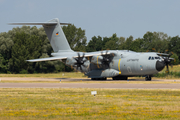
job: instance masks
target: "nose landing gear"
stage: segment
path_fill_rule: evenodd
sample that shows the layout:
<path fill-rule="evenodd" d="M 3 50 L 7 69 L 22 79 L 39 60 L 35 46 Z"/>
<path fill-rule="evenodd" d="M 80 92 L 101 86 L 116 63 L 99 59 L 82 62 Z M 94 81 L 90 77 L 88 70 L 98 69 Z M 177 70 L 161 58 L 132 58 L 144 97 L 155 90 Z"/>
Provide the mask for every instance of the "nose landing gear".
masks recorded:
<path fill-rule="evenodd" d="M 145 79 L 145 81 L 151 81 L 151 76 L 146 76 Z"/>

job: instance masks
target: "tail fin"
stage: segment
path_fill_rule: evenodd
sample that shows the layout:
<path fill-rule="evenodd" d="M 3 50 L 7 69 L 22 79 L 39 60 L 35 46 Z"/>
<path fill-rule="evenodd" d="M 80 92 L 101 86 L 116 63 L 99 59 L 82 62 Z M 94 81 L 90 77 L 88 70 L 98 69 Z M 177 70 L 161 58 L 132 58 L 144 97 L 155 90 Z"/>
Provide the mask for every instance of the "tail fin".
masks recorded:
<path fill-rule="evenodd" d="M 45 31 L 47 35 L 51 45 L 54 51 L 54 52 L 58 52 L 59 50 L 62 51 L 62 50 L 65 51 L 72 51 L 65 36 L 60 24 L 59 19 L 55 18 L 56 19 L 53 19 L 49 21 L 48 22 L 48 23 L 52 23 L 56 22 L 58 24 L 54 25 L 46 25 L 48 24 L 43 25 Z"/>
<path fill-rule="evenodd" d="M 41 25 L 43 26 L 49 40 L 52 47 L 54 51 L 54 52 L 63 51 L 65 52 L 72 51 L 67 40 L 61 27 L 61 25 L 68 25 L 65 23 L 60 23 L 58 18 L 54 18 L 56 19 L 53 19 L 47 22 L 39 23 L 9 23 L 12 25 Z"/>

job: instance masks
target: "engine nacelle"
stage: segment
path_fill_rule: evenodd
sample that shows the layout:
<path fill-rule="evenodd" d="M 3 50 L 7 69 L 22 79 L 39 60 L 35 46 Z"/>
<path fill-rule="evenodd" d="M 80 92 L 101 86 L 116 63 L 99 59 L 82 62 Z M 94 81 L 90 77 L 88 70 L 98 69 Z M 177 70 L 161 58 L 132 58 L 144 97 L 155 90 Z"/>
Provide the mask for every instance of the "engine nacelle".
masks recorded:
<path fill-rule="evenodd" d="M 65 64 L 69 66 L 73 66 L 74 64 L 75 62 L 76 64 L 76 60 L 73 58 L 69 58 L 69 56 L 66 60 L 66 63 Z"/>
<path fill-rule="evenodd" d="M 103 57 L 101 56 L 93 56 L 91 60 L 91 63 L 99 65 L 103 64 L 102 63 Z"/>
<path fill-rule="evenodd" d="M 84 72 L 86 72 L 84 73 L 88 72 L 90 63 L 89 60 L 84 59 L 86 58 L 81 59 L 75 58 L 68 58 L 67 57 L 66 62 L 65 64 L 69 66 L 71 66 L 71 68 L 73 68 L 79 71 Z"/>

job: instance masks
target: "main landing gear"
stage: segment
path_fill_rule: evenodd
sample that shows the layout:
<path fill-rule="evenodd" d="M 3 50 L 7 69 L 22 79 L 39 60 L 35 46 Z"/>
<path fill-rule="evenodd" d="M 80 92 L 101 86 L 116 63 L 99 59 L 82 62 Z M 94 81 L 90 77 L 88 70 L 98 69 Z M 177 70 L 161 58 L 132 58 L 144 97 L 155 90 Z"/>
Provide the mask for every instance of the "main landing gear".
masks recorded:
<path fill-rule="evenodd" d="M 145 81 L 151 81 L 151 76 L 146 76 L 145 79 Z"/>
<path fill-rule="evenodd" d="M 91 80 L 107 80 L 107 78 L 105 77 L 101 78 L 91 78 Z"/>
<path fill-rule="evenodd" d="M 116 80 L 127 80 L 129 78 L 125 76 L 116 76 L 111 79 Z"/>

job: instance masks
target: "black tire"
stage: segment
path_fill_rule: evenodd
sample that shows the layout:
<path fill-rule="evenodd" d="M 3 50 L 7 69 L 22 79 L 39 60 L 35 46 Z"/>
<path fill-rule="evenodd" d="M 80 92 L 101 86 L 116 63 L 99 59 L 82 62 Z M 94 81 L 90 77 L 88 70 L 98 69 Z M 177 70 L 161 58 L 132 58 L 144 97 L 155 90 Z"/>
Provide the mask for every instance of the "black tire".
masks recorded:
<path fill-rule="evenodd" d="M 123 77 L 123 80 L 127 80 L 129 78 L 127 77 Z"/>
<path fill-rule="evenodd" d="M 95 78 L 91 78 L 91 80 L 95 80 Z"/>
<path fill-rule="evenodd" d="M 151 81 L 151 77 L 145 77 L 145 81 Z"/>
<path fill-rule="evenodd" d="M 106 79 L 108 78 L 104 77 L 100 80 L 108 80 Z"/>
<path fill-rule="evenodd" d="M 107 80 L 107 78 L 105 77 L 101 78 L 91 78 L 91 80 Z"/>
<path fill-rule="evenodd" d="M 127 80 L 128 78 L 129 77 L 121 76 L 117 76 L 112 78 L 114 80 Z"/>

